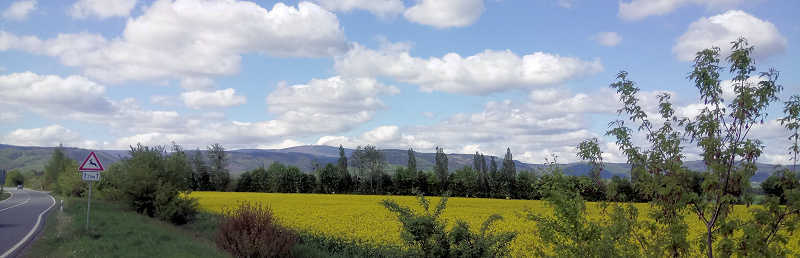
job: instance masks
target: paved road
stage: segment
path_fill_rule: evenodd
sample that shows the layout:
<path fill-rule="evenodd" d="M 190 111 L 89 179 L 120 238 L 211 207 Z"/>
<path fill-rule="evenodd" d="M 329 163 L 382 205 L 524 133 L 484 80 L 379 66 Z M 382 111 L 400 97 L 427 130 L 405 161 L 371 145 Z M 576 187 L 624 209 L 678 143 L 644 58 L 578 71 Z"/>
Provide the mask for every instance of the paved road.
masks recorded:
<path fill-rule="evenodd" d="M 44 226 L 45 214 L 55 205 L 55 201 L 48 193 L 30 190 L 20 190 L 5 188 L 14 195 L 10 198 L 0 202 L 0 258 L 13 257 L 20 254 L 22 249 L 29 244 L 37 233 Z"/>

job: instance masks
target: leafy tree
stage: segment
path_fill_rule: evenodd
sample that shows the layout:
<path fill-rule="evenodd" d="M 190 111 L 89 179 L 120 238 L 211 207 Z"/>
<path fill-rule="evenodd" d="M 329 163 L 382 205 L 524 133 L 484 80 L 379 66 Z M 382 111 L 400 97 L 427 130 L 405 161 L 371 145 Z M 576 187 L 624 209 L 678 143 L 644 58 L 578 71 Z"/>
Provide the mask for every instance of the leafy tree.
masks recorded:
<path fill-rule="evenodd" d="M 579 193 L 571 189 L 569 179 L 564 176 L 554 157 L 552 162 L 548 161 L 543 169 L 543 176 L 547 175 L 549 184 L 543 189 L 545 198 L 548 204 L 553 207 L 554 212 L 553 216 L 543 216 L 532 211 L 528 212 L 527 218 L 536 222 L 541 242 L 534 251 L 538 257 L 630 257 L 645 256 L 640 247 L 642 243 L 637 233 L 639 228 L 637 222 L 638 210 L 632 205 L 611 205 L 612 209 L 610 213 L 605 209 L 610 206 L 605 203 L 601 204 L 603 215 L 600 221 L 593 221 L 588 219 L 585 202 Z"/>
<path fill-rule="evenodd" d="M 192 166 L 186 154 L 181 146 L 173 142 L 171 148 L 172 152 L 166 159 L 166 170 L 173 172 L 167 175 L 168 176 L 173 177 L 167 180 L 175 183 L 174 186 L 180 191 L 184 191 L 192 189 L 193 171 Z"/>
<path fill-rule="evenodd" d="M 780 205 L 785 205 L 787 202 L 785 192 L 796 189 L 800 189 L 800 182 L 798 182 L 797 174 L 787 169 L 779 169 L 769 176 L 766 180 L 761 183 L 761 187 L 765 194 L 769 196 L 778 197 Z"/>
<path fill-rule="evenodd" d="M 217 143 L 207 146 L 207 153 L 210 164 L 210 181 L 214 191 L 225 191 L 227 187 L 230 182 L 230 175 L 228 169 L 227 170 L 229 160 L 225 152 L 225 148 L 221 145 Z"/>
<path fill-rule="evenodd" d="M 540 198 L 537 193 L 536 188 L 537 181 L 537 177 L 535 173 L 531 171 L 521 171 L 518 175 L 516 179 L 514 188 L 515 190 L 515 194 L 514 198 L 523 199 L 536 199 Z"/>
<path fill-rule="evenodd" d="M 501 173 L 501 179 L 503 187 L 504 194 L 506 198 L 510 198 L 510 196 L 514 195 L 514 188 L 516 176 L 516 167 L 511 153 L 510 148 L 507 148 L 507 152 L 505 156 L 502 164 Z"/>
<path fill-rule="evenodd" d="M 489 171 L 484 154 L 480 154 L 480 168 L 482 179 L 481 187 L 482 187 L 481 191 L 483 197 L 489 197 L 491 194 L 491 185 L 490 183 L 491 179 L 489 175 Z"/>
<path fill-rule="evenodd" d="M 406 168 L 401 167 L 397 167 L 393 176 L 393 180 L 395 188 L 395 194 L 407 195 L 412 193 L 413 191 L 416 180 L 416 174 L 413 170 Z"/>
<path fill-rule="evenodd" d="M 138 212 L 153 217 L 157 217 L 178 224 L 190 221 L 196 213 L 196 200 L 183 196 L 184 191 L 179 186 L 185 182 L 185 177 L 175 175 L 180 173 L 174 169 L 178 168 L 171 165 L 164 146 L 155 146 L 151 147 L 139 144 L 130 147 L 129 157 L 113 165 L 101 182 L 102 190 L 108 192 L 124 201 L 132 208 Z"/>
<path fill-rule="evenodd" d="M 798 140 L 800 140 L 800 95 L 794 95 L 790 97 L 789 101 L 785 102 L 785 106 L 783 111 L 785 116 L 779 119 L 780 123 L 788 130 L 789 130 L 791 134 L 788 138 L 789 141 L 792 141 L 792 145 L 789 148 L 791 154 L 793 154 L 792 158 L 793 164 L 792 168 L 792 172 L 795 172 L 797 166 L 798 158 L 798 153 L 800 153 L 800 145 Z"/>
<path fill-rule="evenodd" d="M 777 93 L 783 88 L 776 83 L 778 72 L 773 69 L 760 75 L 761 81 L 754 84 L 750 78 L 756 69 L 750 56 L 753 50 L 743 38 L 732 42 L 732 53 L 727 58 L 735 98 L 727 102 L 722 98 L 720 49 L 715 47 L 698 52 L 689 78 L 700 92 L 701 100 L 705 106 L 695 118 L 678 118 L 670 102 L 670 94 L 660 94 L 658 108 L 660 128 L 649 120 L 637 97 L 639 89 L 627 77 L 627 72 L 620 72 L 611 87 L 617 90 L 624 107 L 618 111 L 629 115 L 628 120 L 639 124 L 638 132 L 643 132 L 650 145 L 647 150 L 633 145 L 632 132 L 621 119 L 611 123 L 609 134 L 616 137 L 618 146 L 627 157 L 634 176 L 634 185 L 641 185 L 644 192 L 652 199 L 651 204 L 655 209 L 649 214 L 655 223 L 646 227 L 652 236 L 656 236 L 649 245 L 664 250 L 671 256 L 688 254 L 687 227 L 684 218 L 686 208 L 701 220 L 705 229 L 701 247 L 708 257 L 713 257 L 715 250 L 724 256 L 731 255 L 735 250 L 733 233 L 740 222 L 729 217 L 734 203 L 749 202 L 749 182 L 756 169 L 755 163 L 763 148 L 759 140 L 751 139 L 749 134 L 751 127 L 764 122 L 768 105 L 777 99 Z M 701 173 L 702 179 L 697 181 L 683 164 L 683 134 L 687 135 L 692 143 L 696 143 L 707 169 Z"/>
<path fill-rule="evenodd" d="M 438 177 L 440 181 L 439 183 L 441 188 L 440 189 L 441 193 L 447 191 L 447 180 L 449 175 L 448 168 L 448 162 L 447 155 L 443 152 L 443 148 L 436 147 L 435 164 L 435 172 Z"/>
<path fill-rule="evenodd" d="M 457 170 L 452 174 L 450 176 L 450 186 L 452 192 L 456 195 L 468 197 L 475 197 L 478 191 L 478 173 L 470 167 L 466 166 L 462 168 Z"/>
<path fill-rule="evenodd" d="M 358 171 L 358 181 L 362 192 L 377 193 L 383 191 L 382 178 L 386 164 L 383 154 L 378 151 L 376 147 L 371 145 L 368 145 L 363 147 L 358 146 L 351 156 L 351 161 Z"/>
<path fill-rule="evenodd" d="M 24 185 L 25 181 L 25 179 L 21 172 L 17 170 L 12 170 L 8 172 L 7 172 L 5 185 L 10 186 Z"/>
<path fill-rule="evenodd" d="M 794 95 L 785 104 L 784 112 L 785 116 L 779 119 L 782 125 L 791 133 L 789 140 L 794 140 L 789 149 L 794 164 L 791 171 L 785 168 L 778 171 L 762 183 L 762 187 L 768 195 L 760 207 L 756 207 L 751 210 L 752 219 L 743 223 L 743 232 L 736 245 L 736 254 L 742 256 L 779 257 L 798 255 L 791 252 L 786 246 L 789 240 L 784 234 L 783 230 L 790 232 L 794 231 L 800 221 L 800 187 L 798 187 L 797 175 L 794 170 L 796 166 L 798 151 L 798 129 L 800 125 L 800 96 Z"/>
<path fill-rule="evenodd" d="M 197 190 L 206 191 L 213 190 L 213 186 L 211 182 L 211 178 L 210 169 L 208 166 L 202 153 L 198 148 L 194 153 L 191 159 L 192 171 L 192 189 Z"/>
<path fill-rule="evenodd" d="M 602 157 L 597 138 L 593 138 L 591 139 L 585 140 L 579 144 L 577 156 L 584 160 L 588 160 L 589 164 L 592 168 L 590 176 L 597 184 L 601 184 L 601 173 L 604 167 L 602 161 Z"/>
<path fill-rule="evenodd" d="M 338 173 L 338 168 L 329 162 L 325 167 L 317 171 L 320 183 L 320 187 L 323 193 L 331 193 L 336 191 L 336 186 L 339 180 Z"/>
<path fill-rule="evenodd" d="M 415 154 L 412 148 L 409 148 L 408 153 L 408 158 L 407 169 L 414 174 L 418 173 L 417 172 L 417 168 Z"/>
<path fill-rule="evenodd" d="M 702 151 L 703 159 L 708 168 L 703 185 L 703 194 L 691 197 L 693 210 L 705 225 L 706 231 L 703 246 L 708 257 L 713 257 L 715 240 L 720 238 L 719 251 L 723 254 L 730 254 L 734 244 L 729 238 L 733 222 L 727 218 L 732 211 L 732 205 L 746 199 L 749 188 L 750 178 L 756 171 L 756 161 L 763 149 L 760 141 L 749 138 L 750 128 L 766 119 L 768 105 L 775 100 L 782 87 L 777 84 L 778 72 L 773 69 L 760 75 L 762 80 L 756 84 L 750 82 L 751 74 L 756 70 L 751 55 L 753 48 L 741 37 L 732 43 L 732 53 L 726 58 L 730 66 L 729 72 L 733 74 L 732 82 L 735 95 L 734 99 L 724 108 L 725 103 L 721 96 L 722 91 L 719 78 L 719 48 L 713 48 L 699 52 L 695 60 L 694 70 L 688 78 L 694 80 L 704 102 L 712 108 L 705 108 L 693 121 L 688 122 L 686 130 Z"/>
<path fill-rule="evenodd" d="M 50 159 L 45 166 L 45 170 L 44 185 L 45 189 L 53 190 L 58 191 L 56 182 L 59 176 L 65 169 L 68 166 L 70 159 L 66 157 L 63 151 L 63 145 L 59 144 L 59 146 L 54 149 Z"/>
<path fill-rule="evenodd" d="M 78 165 L 76 161 L 72 160 L 66 160 L 68 161 L 65 167 L 64 166 L 64 171 L 60 172 L 55 187 L 61 195 L 68 196 L 79 197 L 83 195 L 87 189 L 87 183 L 82 180 L 82 176 L 78 170 Z"/>

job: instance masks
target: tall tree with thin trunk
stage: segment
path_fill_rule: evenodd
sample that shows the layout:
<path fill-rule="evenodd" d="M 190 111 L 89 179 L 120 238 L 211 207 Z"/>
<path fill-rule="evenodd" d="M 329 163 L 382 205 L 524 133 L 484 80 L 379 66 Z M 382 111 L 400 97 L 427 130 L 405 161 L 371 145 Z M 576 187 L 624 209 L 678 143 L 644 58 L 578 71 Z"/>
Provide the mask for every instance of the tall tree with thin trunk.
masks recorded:
<path fill-rule="evenodd" d="M 412 173 L 415 177 L 417 173 L 417 168 L 415 154 L 413 150 L 413 148 L 409 148 L 408 153 L 408 161 L 407 168 L 411 174 Z"/>
<path fill-rule="evenodd" d="M 435 171 L 438 177 L 439 177 L 441 193 L 445 193 L 447 190 L 447 185 L 449 173 L 448 172 L 448 159 L 446 154 L 444 153 L 443 148 L 436 147 L 435 164 Z"/>
<path fill-rule="evenodd" d="M 792 143 L 789 149 L 793 161 L 792 172 L 795 174 L 798 160 L 798 153 L 800 153 L 800 146 L 799 142 L 800 138 L 800 95 L 792 95 L 789 100 L 785 102 L 784 112 L 785 116 L 779 119 L 780 123 L 791 133 L 788 139 Z"/>
<path fill-rule="evenodd" d="M 507 148 L 507 152 L 504 158 L 502 165 L 501 171 L 503 184 L 505 188 L 505 193 L 507 198 L 514 194 L 514 190 L 513 188 L 515 183 L 516 173 L 516 166 L 513 160 L 513 157 L 509 147 Z"/>
<path fill-rule="evenodd" d="M 209 161 L 211 165 L 210 167 L 211 175 L 211 182 L 213 186 L 215 191 L 224 191 L 227 187 L 230 182 L 230 175 L 227 167 L 229 162 L 225 149 L 222 145 L 216 143 L 208 146 L 207 151 Z"/>

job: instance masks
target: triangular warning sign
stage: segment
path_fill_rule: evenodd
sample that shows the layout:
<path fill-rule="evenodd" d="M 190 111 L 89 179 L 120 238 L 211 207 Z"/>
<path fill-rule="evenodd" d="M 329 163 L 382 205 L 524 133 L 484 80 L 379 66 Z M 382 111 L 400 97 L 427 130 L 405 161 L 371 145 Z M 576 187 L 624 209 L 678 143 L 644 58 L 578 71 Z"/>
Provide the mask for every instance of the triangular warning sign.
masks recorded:
<path fill-rule="evenodd" d="M 79 168 L 80 171 L 104 171 L 104 168 L 97 157 L 94 152 L 90 152 L 90 153 L 87 157 L 83 162 Z"/>

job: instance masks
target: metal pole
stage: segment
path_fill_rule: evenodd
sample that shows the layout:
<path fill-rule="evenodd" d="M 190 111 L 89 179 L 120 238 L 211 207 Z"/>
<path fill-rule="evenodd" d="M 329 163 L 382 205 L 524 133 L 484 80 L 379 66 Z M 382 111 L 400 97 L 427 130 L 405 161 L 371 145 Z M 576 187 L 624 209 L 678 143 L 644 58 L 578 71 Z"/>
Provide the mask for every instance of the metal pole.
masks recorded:
<path fill-rule="evenodd" d="M 90 213 L 91 199 L 92 188 L 93 182 L 91 181 L 89 181 L 89 190 L 88 201 L 87 210 L 87 214 L 86 221 L 87 219 L 86 225 L 86 229 L 88 233 L 89 230 Z"/>

